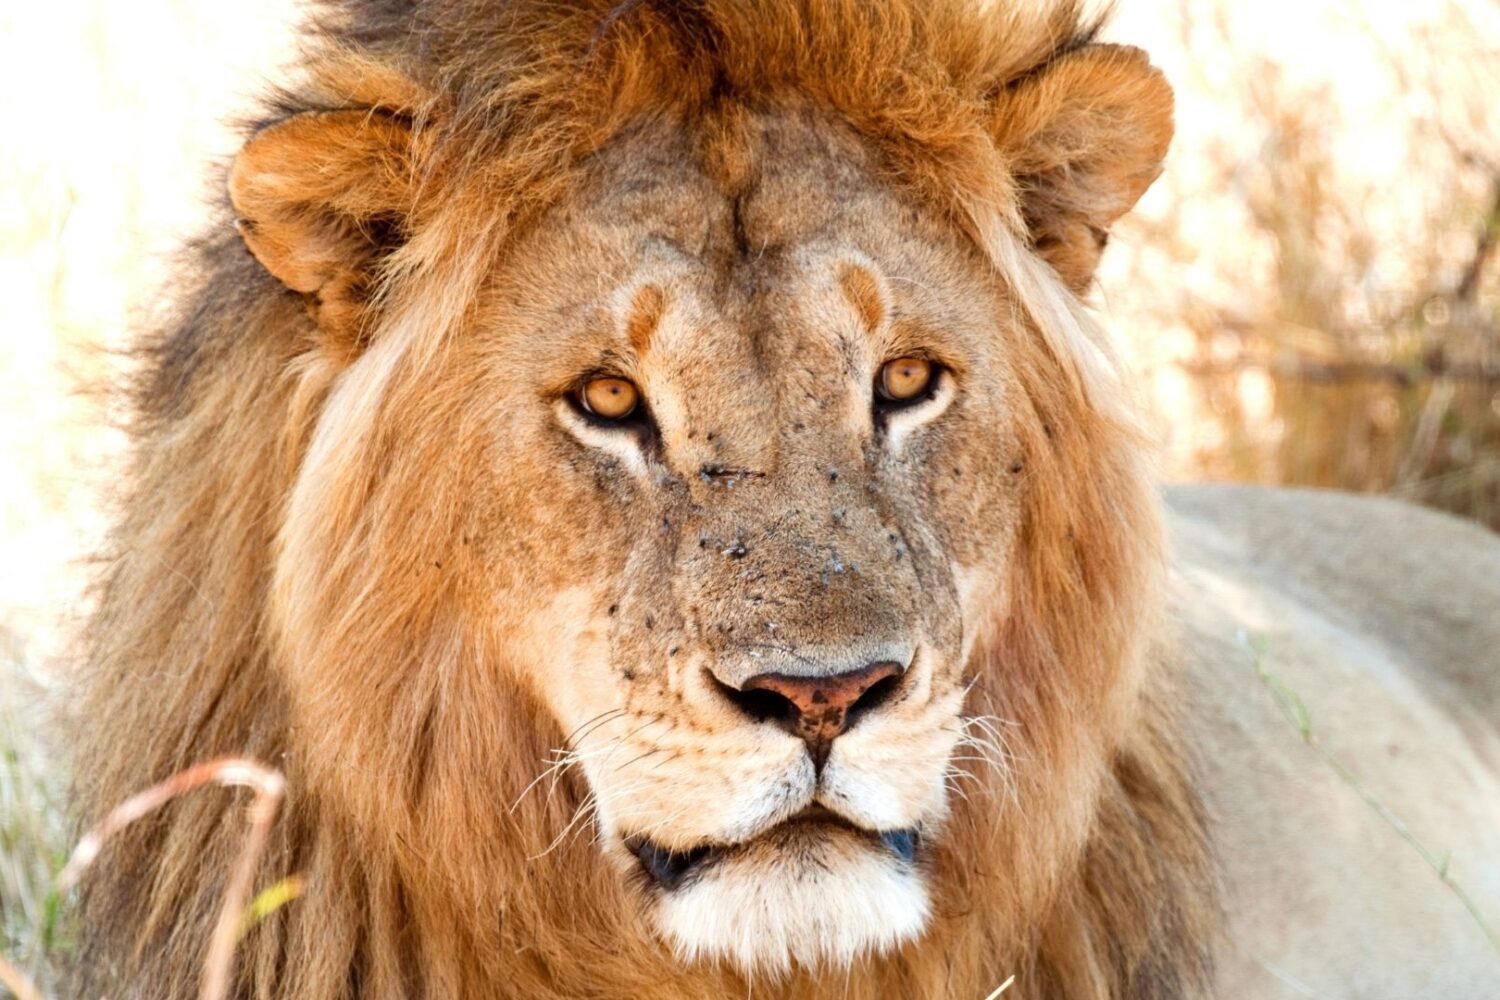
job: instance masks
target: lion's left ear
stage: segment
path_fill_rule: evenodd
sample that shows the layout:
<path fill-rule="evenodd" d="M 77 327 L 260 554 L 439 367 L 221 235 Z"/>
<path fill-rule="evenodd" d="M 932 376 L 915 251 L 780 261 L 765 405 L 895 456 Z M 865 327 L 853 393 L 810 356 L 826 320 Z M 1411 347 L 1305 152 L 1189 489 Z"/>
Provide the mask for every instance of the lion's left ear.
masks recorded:
<path fill-rule="evenodd" d="M 292 290 L 302 293 L 321 328 L 337 338 L 357 340 L 379 260 L 400 241 L 411 207 L 414 172 L 411 128 L 404 118 L 370 109 L 303 113 L 261 130 L 249 139 L 233 164 L 228 187 L 241 236 L 251 252 L 270 274 Z"/>
<path fill-rule="evenodd" d="M 1006 156 L 1020 191 L 1022 212 L 1037 251 L 1075 292 L 1083 292 L 1092 280 L 1111 225 L 1133 206 L 1159 174 L 1173 133 L 1173 91 L 1141 49 L 1096 43 L 1066 54 L 1002 92 L 995 104 L 992 130 L 1001 152 Z"/>

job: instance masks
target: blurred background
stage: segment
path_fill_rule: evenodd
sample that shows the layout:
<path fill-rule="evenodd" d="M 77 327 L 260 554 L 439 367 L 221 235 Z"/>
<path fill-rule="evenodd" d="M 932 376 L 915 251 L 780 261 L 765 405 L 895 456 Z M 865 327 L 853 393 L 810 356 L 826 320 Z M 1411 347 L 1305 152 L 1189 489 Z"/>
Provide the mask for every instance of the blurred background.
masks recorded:
<path fill-rule="evenodd" d="M 1140 371 L 1158 422 L 1169 476 L 1302 484 L 1393 494 L 1500 528 L 1500 71 L 1500 3 L 1490 0 L 1120 0 L 1110 37 L 1147 48 L 1178 90 L 1178 135 L 1164 176 L 1114 236 L 1097 300 Z M 69 837 L 55 810 L 63 769 L 47 745 L 44 706 L 68 647 L 68 623 L 84 610 L 88 560 L 107 519 L 106 497 L 123 444 L 105 395 L 89 391 L 121 371 L 117 353 L 168 280 L 164 257 L 203 217 L 205 163 L 235 150 L 228 122 L 291 57 L 296 0 L 56 0 L 0 5 L 0 279 L 0 737 L 0 950 L 37 974 L 57 917 L 46 891 Z"/>
<path fill-rule="evenodd" d="M 1393 494 L 1500 527 L 1500 31 L 1500 5 L 1491 0 L 1257 0 L 1122 0 L 1113 36 L 1149 49 L 1178 91 L 1178 132 L 1166 173 L 1118 233 L 1102 274 L 1102 304 L 1146 375 L 1166 442 L 1171 476 L 1320 486 Z"/>

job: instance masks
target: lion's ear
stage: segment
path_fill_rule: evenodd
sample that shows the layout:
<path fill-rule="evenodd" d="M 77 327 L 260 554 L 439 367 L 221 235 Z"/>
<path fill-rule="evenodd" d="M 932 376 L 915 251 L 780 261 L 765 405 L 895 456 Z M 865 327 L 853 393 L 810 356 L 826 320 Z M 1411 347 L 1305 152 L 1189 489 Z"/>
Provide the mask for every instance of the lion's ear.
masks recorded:
<path fill-rule="evenodd" d="M 303 295 L 319 324 L 333 334 L 357 336 L 378 261 L 400 241 L 413 194 L 412 130 L 404 119 L 377 111 L 356 110 L 302 113 L 252 135 L 233 163 L 228 188 L 242 238 L 253 255 L 279 281 Z"/>
<path fill-rule="evenodd" d="M 998 145 L 1008 160 L 1021 192 L 1021 208 L 1036 250 L 1074 291 L 1082 292 L 1091 281 L 1111 225 L 1133 206 L 1158 175 L 1173 133 L 1173 95 L 1170 86 L 1141 49 L 1096 43 L 1067 54 L 1004 91 L 996 102 L 993 128 Z"/>

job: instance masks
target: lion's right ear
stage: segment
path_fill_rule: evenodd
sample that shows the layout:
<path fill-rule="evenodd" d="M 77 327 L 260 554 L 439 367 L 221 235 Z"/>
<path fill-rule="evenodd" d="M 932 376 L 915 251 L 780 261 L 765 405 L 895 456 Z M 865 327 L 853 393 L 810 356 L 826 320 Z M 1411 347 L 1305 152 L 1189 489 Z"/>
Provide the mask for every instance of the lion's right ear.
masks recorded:
<path fill-rule="evenodd" d="M 234 162 L 229 179 L 229 192 L 241 237 L 255 258 L 284 285 L 304 295 L 310 311 L 325 330 L 341 337 L 357 338 L 379 260 L 401 241 L 412 202 L 414 169 L 412 128 L 405 119 L 375 110 L 307 112 L 263 129 L 249 139 Z"/>

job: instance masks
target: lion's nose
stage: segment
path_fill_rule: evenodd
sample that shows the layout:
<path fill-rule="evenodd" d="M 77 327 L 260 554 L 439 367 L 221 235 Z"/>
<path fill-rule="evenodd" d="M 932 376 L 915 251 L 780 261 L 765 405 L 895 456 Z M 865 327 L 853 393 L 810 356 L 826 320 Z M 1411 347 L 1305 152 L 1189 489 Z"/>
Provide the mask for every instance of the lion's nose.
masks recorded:
<path fill-rule="evenodd" d="M 757 719 L 771 719 L 807 743 L 815 764 L 820 768 L 826 760 L 834 739 L 854 725 L 859 718 L 888 698 L 897 686 L 904 669 L 900 663 L 883 660 L 849 672 L 820 676 L 796 676 L 779 673 L 765 673 L 749 678 L 731 696 L 739 706 Z"/>

